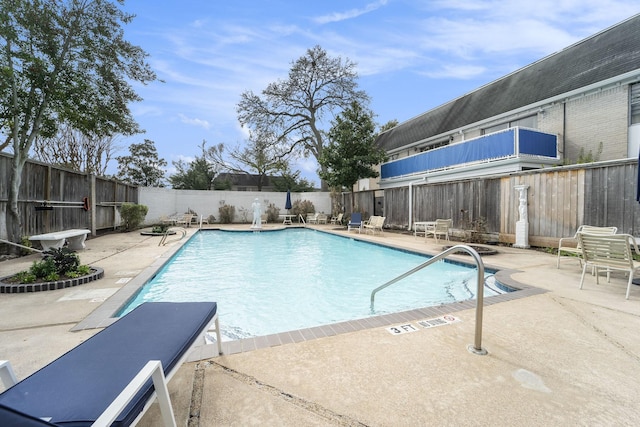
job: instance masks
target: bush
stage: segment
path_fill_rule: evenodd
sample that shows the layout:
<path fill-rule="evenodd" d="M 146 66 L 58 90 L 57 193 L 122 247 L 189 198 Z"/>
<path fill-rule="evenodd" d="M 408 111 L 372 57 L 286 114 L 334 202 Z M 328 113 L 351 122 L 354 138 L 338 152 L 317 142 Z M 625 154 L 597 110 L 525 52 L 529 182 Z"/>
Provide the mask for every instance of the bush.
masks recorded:
<path fill-rule="evenodd" d="M 21 272 L 20 272 L 15 275 L 15 279 L 20 283 L 32 283 L 36 282 L 37 278 L 35 274 L 34 274 L 30 271 L 23 271 Z"/>
<path fill-rule="evenodd" d="M 120 214 L 123 221 L 124 228 L 128 231 L 133 230 L 139 227 L 143 222 L 145 217 L 148 212 L 148 207 L 144 205 L 135 204 L 131 203 L 123 203 L 120 209 Z"/>
<path fill-rule="evenodd" d="M 33 243 L 29 240 L 29 236 L 22 236 L 20 245 L 31 248 Z M 33 253 L 33 252 L 23 248 L 20 249 L 20 254 L 24 256 Z"/>
<path fill-rule="evenodd" d="M 67 248 L 48 249 L 44 254 L 44 258 L 40 261 L 35 261 L 28 271 L 23 271 L 18 273 L 11 278 L 11 281 L 21 283 L 48 282 L 59 280 L 62 275 L 68 278 L 74 278 L 87 275 L 91 272 L 91 268 L 86 265 L 80 265 L 80 261 L 78 255 Z"/>
<path fill-rule="evenodd" d="M 312 202 L 308 200 L 297 200 L 292 204 L 292 208 L 291 210 L 292 214 L 297 215 L 295 216 L 301 215 L 305 218 L 307 213 L 315 213 L 315 208 Z"/>
<path fill-rule="evenodd" d="M 32 273 L 37 279 L 41 279 L 47 277 L 53 273 L 56 273 L 56 267 L 52 258 L 46 258 L 41 261 L 34 261 L 30 269 L 30 273 Z"/>
<path fill-rule="evenodd" d="M 152 233 L 160 234 L 164 234 L 169 229 L 170 225 L 165 223 L 160 223 L 162 224 L 156 224 L 152 226 Z"/>
<path fill-rule="evenodd" d="M 56 273 L 63 274 L 76 271 L 80 263 L 79 256 L 68 248 L 60 248 L 58 249 L 50 249 L 45 252 L 45 261 L 52 260 Z"/>
<path fill-rule="evenodd" d="M 235 207 L 231 205 L 227 205 L 225 204 L 219 208 L 220 222 L 220 223 L 224 224 L 228 224 L 233 223 L 233 221 L 235 217 Z"/>
<path fill-rule="evenodd" d="M 267 215 L 267 221 L 271 223 L 277 222 L 279 218 L 280 209 L 279 208 L 275 206 L 276 205 L 272 203 L 268 205 L 266 213 Z"/>

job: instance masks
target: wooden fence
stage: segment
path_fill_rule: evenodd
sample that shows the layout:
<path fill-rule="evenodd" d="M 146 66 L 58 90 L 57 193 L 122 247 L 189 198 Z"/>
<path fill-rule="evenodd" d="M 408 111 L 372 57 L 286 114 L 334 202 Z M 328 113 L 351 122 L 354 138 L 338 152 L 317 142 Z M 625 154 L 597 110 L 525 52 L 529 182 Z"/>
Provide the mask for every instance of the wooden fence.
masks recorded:
<path fill-rule="evenodd" d="M 441 183 L 413 185 L 412 221 L 424 221 L 450 217 L 458 231 L 470 229 L 473 221 L 481 221 L 486 231 L 505 243 L 515 243 L 515 223 L 519 218 L 517 185 L 528 185 L 528 195 L 529 243 L 533 246 L 556 247 L 559 238 L 573 235 L 578 227 L 583 224 L 598 226 L 616 226 L 620 232 L 640 237 L 640 205 L 636 200 L 638 165 L 634 160 L 620 160 L 515 173 L 501 177 L 491 177 Z M 384 213 L 388 227 L 407 230 L 409 222 L 409 187 L 384 189 Z M 369 206 L 373 206 L 374 191 L 356 193 L 356 203 L 366 216 L 372 214 Z M 345 194 L 345 205 L 350 212 L 350 196 Z"/>
<path fill-rule="evenodd" d="M 27 161 L 22 173 L 22 184 L 19 191 L 18 204 L 22 222 L 24 235 L 31 235 L 74 228 L 83 228 L 90 229 L 94 235 L 101 230 L 112 229 L 118 226 L 120 221 L 116 207 L 125 202 L 138 203 L 138 188 L 112 179 L 101 178 L 33 161 Z M 0 153 L 0 239 L 7 239 L 6 220 L 11 170 L 12 155 Z M 85 196 L 90 206 L 89 210 L 82 209 Z"/>
<path fill-rule="evenodd" d="M 515 225 L 518 218 L 518 193 L 514 187 L 518 185 L 528 185 L 529 243 L 533 246 L 555 247 L 559 238 L 573 235 L 580 225 L 616 226 L 620 232 L 640 237 L 640 205 L 636 200 L 638 165 L 634 160 L 620 160 L 515 173 L 506 176 L 481 178 L 441 183 L 412 185 L 412 221 L 424 221 L 439 218 L 452 218 L 454 227 L 459 230 L 469 229 L 471 222 L 481 220 L 487 233 L 495 235 L 500 242 L 515 243 Z M 71 228 L 90 228 L 93 233 L 118 227 L 120 219 L 116 208 L 124 202 L 138 203 L 139 195 L 138 188 L 115 180 L 100 178 L 28 160 L 23 171 L 23 181 L 19 196 L 19 204 L 25 236 Z M 355 206 L 367 216 L 377 214 L 387 216 L 386 225 L 398 229 L 407 229 L 409 222 L 409 187 L 355 193 Z M 11 156 L 0 152 L 0 239 L 6 239 L 6 215 L 11 167 Z M 347 213 L 351 212 L 351 194 L 343 194 L 343 204 Z M 89 197 L 91 208 L 88 212 L 82 209 L 82 199 Z M 40 210 L 43 203 L 54 207 L 49 210 Z"/>

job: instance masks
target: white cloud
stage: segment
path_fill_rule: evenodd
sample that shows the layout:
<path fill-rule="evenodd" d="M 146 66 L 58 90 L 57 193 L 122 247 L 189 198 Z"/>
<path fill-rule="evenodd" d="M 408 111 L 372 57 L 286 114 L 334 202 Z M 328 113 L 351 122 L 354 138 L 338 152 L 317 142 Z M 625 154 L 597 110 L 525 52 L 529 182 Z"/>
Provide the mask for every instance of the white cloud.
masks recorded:
<path fill-rule="evenodd" d="M 447 78 L 460 79 L 468 79 L 475 78 L 481 75 L 486 71 L 486 67 L 463 64 L 445 64 L 437 68 L 431 68 L 427 71 L 419 73 L 427 77 L 437 79 Z"/>
<path fill-rule="evenodd" d="M 367 4 L 364 8 L 360 9 L 352 9 L 348 11 L 344 12 L 336 12 L 326 15 L 321 16 L 314 18 L 314 22 L 321 24 L 325 24 L 329 23 L 342 21 L 355 18 L 370 12 L 374 11 L 387 4 L 387 0 L 379 0 L 376 2 Z"/>
<path fill-rule="evenodd" d="M 183 114 L 178 115 L 182 123 L 201 127 L 208 130 L 210 127 L 210 125 L 208 121 L 196 118 L 191 118 L 187 117 Z"/>

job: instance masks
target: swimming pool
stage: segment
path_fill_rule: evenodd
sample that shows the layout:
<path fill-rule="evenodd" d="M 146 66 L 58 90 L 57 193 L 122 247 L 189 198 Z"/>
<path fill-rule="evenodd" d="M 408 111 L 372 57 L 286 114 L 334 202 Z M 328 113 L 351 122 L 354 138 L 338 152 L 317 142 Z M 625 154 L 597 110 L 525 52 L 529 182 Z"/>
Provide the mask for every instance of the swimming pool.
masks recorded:
<path fill-rule="evenodd" d="M 438 262 L 377 294 L 375 312 L 370 309 L 370 294 L 373 289 L 424 262 L 427 256 L 309 229 L 289 229 L 280 231 L 258 232 L 207 230 L 195 234 L 118 315 L 123 315 L 145 301 L 218 301 L 221 328 L 225 341 L 255 336 L 260 336 L 406 310 L 472 299 L 475 295 L 477 269 L 450 262 Z M 496 295 L 500 290 L 485 288 L 485 296 Z"/>

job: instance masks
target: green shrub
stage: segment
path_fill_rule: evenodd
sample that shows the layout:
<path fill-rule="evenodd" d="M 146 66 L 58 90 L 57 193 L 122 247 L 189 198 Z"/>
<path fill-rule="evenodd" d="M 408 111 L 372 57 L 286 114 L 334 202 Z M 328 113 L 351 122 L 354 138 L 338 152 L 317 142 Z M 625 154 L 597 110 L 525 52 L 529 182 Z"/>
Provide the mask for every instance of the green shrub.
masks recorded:
<path fill-rule="evenodd" d="M 148 212 L 148 207 L 144 205 L 135 204 L 131 203 L 123 203 L 120 209 L 120 214 L 124 225 L 124 229 L 128 231 L 133 230 L 139 227 L 143 222 L 145 217 Z"/>
<path fill-rule="evenodd" d="M 23 246 L 31 248 L 33 243 L 29 240 L 29 236 L 22 236 L 20 244 Z M 34 253 L 33 252 L 23 248 L 20 249 L 20 254 L 23 255 L 28 255 L 32 253 Z"/>
<path fill-rule="evenodd" d="M 88 275 L 91 271 L 91 267 L 87 265 L 79 265 L 76 270 L 81 276 Z"/>
<path fill-rule="evenodd" d="M 170 225 L 171 224 L 162 223 L 161 224 L 157 224 L 152 226 L 152 233 L 161 234 L 163 234 L 169 229 Z"/>
<path fill-rule="evenodd" d="M 52 259 L 44 259 L 41 261 L 34 261 L 29 271 L 37 278 L 43 278 L 56 271 L 55 265 Z"/>
<path fill-rule="evenodd" d="M 279 213 L 280 215 L 280 210 L 279 208 L 275 206 L 276 205 L 272 203 L 270 204 L 269 204 L 266 211 L 267 217 L 267 221 L 271 223 L 276 222 L 278 221 Z"/>
<path fill-rule="evenodd" d="M 233 222 L 235 215 L 235 207 L 231 205 L 227 205 L 225 204 L 219 208 L 220 222 L 220 223 L 225 224 L 229 224 Z"/>
<path fill-rule="evenodd" d="M 315 208 L 312 202 L 308 200 L 297 200 L 292 204 L 292 208 L 291 210 L 292 214 L 297 215 L 295 216 L 301 215 L 305 218 L 307 213 L 315 213 Z"/>
<path fill-rule="evenodd" d="M 79 259 L 78 255 L 67 248 L 60 248 L 58 249 L 50 249 L 44 253 L 44 258 L 40 261 L 35 261 L 28 271 L 23 271 L 18 273 L 12 277 L 12 281 L 20 283 L 50 282 L 59 280 L 61 276 L 65 276 L 69 278 L 74 278 L 88 275 L 91 271 L 91 267 L 79 264 Z"/>
<path fill-rule="evenodd" d="M 60 276 L 57 272 L 52 272 L 43 278 L 45 282 L 53 282 L 59 280 Z"/>
<path fill-rule="evenodd" d="M 55 249 L 51 249 L 44 252 L 45 260 L 51 259 L 53 262 L 55 267 L 55 271 L 59 274 L 64 274 L 75 271 L 80 264 L 79 256 L 74 252 L 67 248 L 57 248 Z"/>
<path fill-rule="evenodd" d="M 34 274 L 30 271 L 24 271 L 17 273 L 15 276 L 16 280 L 20 283 L 32 283 L 36 282 L 37 278 L 35 274 Z"/>

